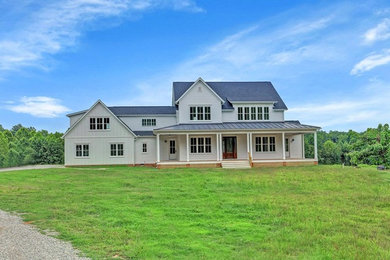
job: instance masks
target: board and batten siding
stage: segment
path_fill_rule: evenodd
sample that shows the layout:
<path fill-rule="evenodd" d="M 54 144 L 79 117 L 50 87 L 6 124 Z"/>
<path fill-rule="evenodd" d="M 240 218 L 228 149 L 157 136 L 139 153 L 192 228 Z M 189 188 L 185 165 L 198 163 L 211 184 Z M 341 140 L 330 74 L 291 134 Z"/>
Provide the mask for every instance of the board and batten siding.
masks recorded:
<path fill-rule="evenodd" d="M 135 142 L 135 163 L 138 164 L 152 164 L 156 163 L 157 152 L 156 147 L 156 137 L 138 137 Z M 147 151 L 145 154 L 143 151 L 143 146 L 144 142 L 147 146 Z"/>
<path fill-rule="evenodd" d="M 82 165 L 96 165 L 119 164 L 134 164 L 134 135 L 123 125 L 102 105 L 99 103 L 76 125 L 75 125 L 65 137 L 65 166 Z M 90 117 L 106 117 L 110 118 L 110 130 L 90 130 Z M 113 143 L 123 143 L 124 147 L 124 155 L 120 157 L 111 157 L 110 152 L 110 145 Z M 89 144 L 89 157 L 76 157 L 76 144 Z"/>
<path fill-rule="evenodd" d="M 195 124 L 204 123 L 222 123 L 222 111 L 221 102 L 219 98 L 205 85 L 199 81 L 181 98 L 179 102 L 178 119 L 178 123 L 182 124 L 187 123 L 197 123 Z M 211 112 L 211 120 L 205 121 L 195 121 L 197 120 L 191 121 L 190 118 L 190 106 L 210 106 Z"/>
<path fill-rule="evenodd" d="M 128 126 L 134 131 L 153 131 L 154 129 L 159 128 L 170 126 L 177 124 L 176 115 L 168 115 L 170 116 L 164 115 L 147 115 L 143 116 L 142 115 L 138 116 L 120 116 L 119 118 Z M 142 126 L 142 119 L 156 119 L 156 126 Z"/>

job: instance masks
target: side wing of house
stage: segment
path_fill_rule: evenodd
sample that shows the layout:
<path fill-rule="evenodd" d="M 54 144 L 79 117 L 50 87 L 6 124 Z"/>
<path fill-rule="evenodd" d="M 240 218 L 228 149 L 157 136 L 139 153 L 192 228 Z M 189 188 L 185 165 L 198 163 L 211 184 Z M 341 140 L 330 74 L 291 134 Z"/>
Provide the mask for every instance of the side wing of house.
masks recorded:
<path fill-rule="evenodd" d="M 77 122 L 74 122 L 64 136 L 65 142 L 65 166 L 86 165 L 130 165 L 134 164 L 134 149 L 135 137 L 131 130 L 112 113 L 107 108 L 103 103 L 99 101 L 88 111 L 78 118 Z"/>

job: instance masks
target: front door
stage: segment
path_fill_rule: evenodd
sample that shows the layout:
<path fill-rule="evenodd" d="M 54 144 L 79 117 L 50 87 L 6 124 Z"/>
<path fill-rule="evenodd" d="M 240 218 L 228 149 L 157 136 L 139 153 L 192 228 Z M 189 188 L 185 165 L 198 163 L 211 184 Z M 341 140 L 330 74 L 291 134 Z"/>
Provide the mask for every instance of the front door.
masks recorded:
<path fill-rule="evenodd" d="M 176 160 L 176 142 L 173 138 L 172 140 L 169 140 L 169 160 Z"/>
<path fill-rule="evenodd" d="M 236 159 L 237 157 L 237 146 L 236 137 L 223 137 L 222 143 L 223 159 Z"/>

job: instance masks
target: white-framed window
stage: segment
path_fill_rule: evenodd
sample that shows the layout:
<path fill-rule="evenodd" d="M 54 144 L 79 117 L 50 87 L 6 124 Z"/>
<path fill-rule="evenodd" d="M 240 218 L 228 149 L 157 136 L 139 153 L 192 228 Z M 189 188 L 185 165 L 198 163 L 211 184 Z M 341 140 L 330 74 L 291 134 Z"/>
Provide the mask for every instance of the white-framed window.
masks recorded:
<path fill-rule="evenodd" d="M 212 152 L 211 147 L 211 137 L 191 137 L 190 140 L 190 149 L 191 153 L 199 153 L 201 154 L 206 153 L 210 153 Z"/>
<path fill-rule="evenodd" d="M 124 155 L 124 148 L 123 144 L 119 143 L 120 144 L 110 144 L 110 156 L 114 157 L 118 157 L 119 155 L 119 157 Z"/>
<path fill-rule="evenodd" d="M 289 139 L 287 138 L 285 138 L 285 151 L 288 152 L 289 152 Z"/>
<path fill-rule="evenodd" d="M 76 157 L 89 157 L 89 144 L 76 144 Z"/>
<path fill-rule="evenodd" d="M 90 120 L 90 130 L 106 130 L 110 129 L 110 118 L 106 117 L 91 117 Z"/>
<path fill-rule="evenodd" d="M 191 106 L 190 109 L 190 120 L 193 121 L 207 121 L 211 120 L 211 107 L 209 106 Z"/>
<path fill-rule="evenodd" d="M 244 120 L 248 121 L 248 120 L 252 121 L 259 120 L 269 120 L 269 107 L 262 107 L 258 106 L 260 107 L 239 107 L 237 108 L 237 112 L 238 120 Z"/>
<path fill-rule="evenodd" d="M 156 126 L 156 119 L 142 119 L 142 126 Z"/>
<path fill-rule="evenodd" d="M 255 151 L 258 152 L 275 152 L 276 150 L 276 140 L 274 136 L 265 136 L 261 137 L 255 137 Z"/>
<path fill-rule="evenodd" d="M 142 153 L 147 153 L 148 149 L 147 147 L 147 143 L 142 143 Z"/>

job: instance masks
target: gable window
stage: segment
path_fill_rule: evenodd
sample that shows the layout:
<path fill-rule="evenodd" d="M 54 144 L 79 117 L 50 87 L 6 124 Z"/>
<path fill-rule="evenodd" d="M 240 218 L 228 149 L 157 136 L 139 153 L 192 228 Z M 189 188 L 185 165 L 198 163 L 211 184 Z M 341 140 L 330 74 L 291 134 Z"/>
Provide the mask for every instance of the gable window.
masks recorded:
<path fill-rule="evenodd" d="M 156 126 L 156 119 L 142 119 L 142 126 Z"/>
<path fill-rule="evenodd" d="M 238 120 L 249 120 L 253 121 L 258 120 L 269 120 L 269 107 L 238 107 L 237 110 Z"/>
<path fill-rule="evenodd" d="M 119 156 L 123 156 L 124 154 L 123 144 L 111 144 L 110 147 L 111 148 L 110 151 L 110 155 L 115 157 Z"/>
<path fill-rule="evenodd" d="M 275 152 L 276 150 L 276 140 L 274 136 L 264 136 L 262 137 L 256 137 L 255 140 L 255 151 L 258 152 Z"/>
<path fill-rule="evenodd" d="M 142 146 L 142 151 L 143 153 L 147 153 L 147 143 L 143 143 Z"/>
<path fill-rule="evenodd" d="M 87 144 L 77 144 L 76 147 L 76 157 L 89 157 L 89 145 Z"/>
<path fill-rule="evenodd" d="M 195 121 L 211 120 L 211 107 L 209 106 L 191 106 L 190 109 L 190 120 Z"/>
<path fill-rule="evenodd" d="M 191 146 L 191 153 L 211 153 L 211 138 L 209 137 L 200 137 L 196 138 L 191 138 L 190 142 Z"/>
<path fill-rule="evenodd" d="M 110 129 L 110 118 L 106 117 L 100 117 L 94 118 L 96 117 L 91 117 L 90 120 L 90 130 L 106 130 Z"/>

